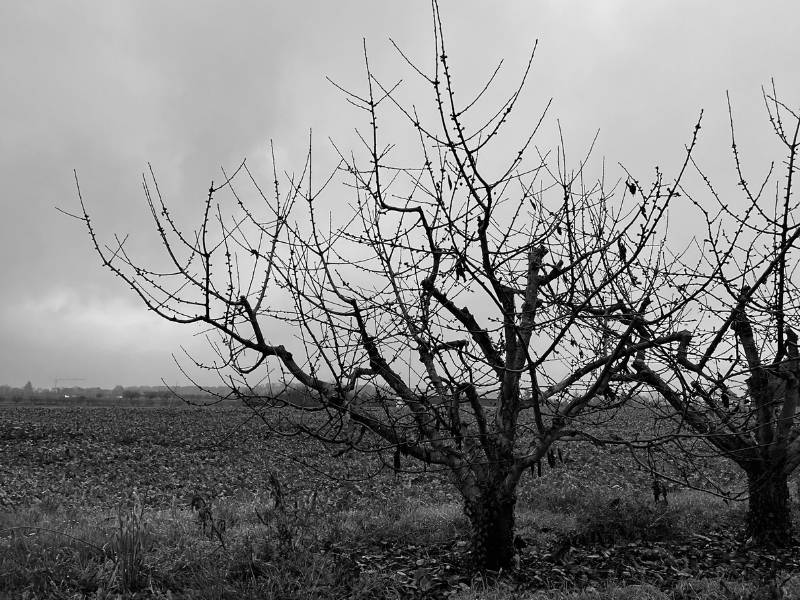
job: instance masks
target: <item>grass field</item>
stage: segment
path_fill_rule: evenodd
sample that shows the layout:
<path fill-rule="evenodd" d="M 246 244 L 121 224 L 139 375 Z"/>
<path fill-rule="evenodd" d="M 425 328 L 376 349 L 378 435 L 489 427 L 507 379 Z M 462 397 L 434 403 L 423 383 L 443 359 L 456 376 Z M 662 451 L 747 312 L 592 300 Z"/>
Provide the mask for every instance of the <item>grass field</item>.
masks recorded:
<path fill-rule="evenodd" d="M 478 576 L 467 569 L 468 528 L 456 493 L 440 472 L 422 471 L 396 476 L 375 457 L 348 454 L 334 457 L 334 450 L 306 439 L 273 435 L 245 409 L 3 407 L 0 413 L 0 596 L 6 598 L 453 598 L 457 599 L 746 598 L 800 598 L 800 552 L 800 547 L 769 556 L 748 547 L 740 537 L 744 506 L 690 490 L 672 489 L 667 505 L 652 502 L 649 474 L 637 469 L 626 454 L 577 444 L 565 448 L 569 461 L 537 478 L 526 476 L 519 489 L 517 531 L 526 543 L 514 572 Z"/>

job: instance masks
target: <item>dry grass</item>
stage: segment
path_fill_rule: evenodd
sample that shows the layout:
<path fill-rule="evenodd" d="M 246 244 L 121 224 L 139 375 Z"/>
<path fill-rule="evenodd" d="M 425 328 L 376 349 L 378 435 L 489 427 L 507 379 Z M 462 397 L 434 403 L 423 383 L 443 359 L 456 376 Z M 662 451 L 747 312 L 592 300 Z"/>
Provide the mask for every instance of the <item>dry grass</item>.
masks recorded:
<path fill-rule="evenodd" d="M 340 553 L 321 553 L 319 549 L 334 542 L 355 547 L 375 540 L 426 545 L 467 536 L 467 522 L 458 503 L 427 504 L 416 498 L 398 496 L 367 507 L 341 510 L 333 514 L 300 506 L 301 512 L 293 515 L 264 508 L 264 498 L 254 496 L 232 500 L 214 507 L 216 518 L 226 521 L 224 549 L 217 538 L 203 531 L 195 513 L 183 506 L 147 510 L 134 503 L 118 511 L 53 507 L 47 504 L 0 516 L 0 571 L 3 583 L 0 597 L 53 598 L 309 598 L 371 598 L 404 596 L 393 578 L 376 573 L 361 574 L 351 558 Z M 728 581 L 697 579 L 683 581 L 676 589 L 665 591 L 650 585 L 625 585 L 611 581 L 597 588 L 519 592 L 509 579 L 488 583 L 476 577 L 469 586 L 454 587 L 449 596 L 455 600 L 497 600 L 511 598 L 546 600 L 654 600 L 679 599 L 724 600 L 758 598 L 771 582 Z M 714 498 L 694 492 L 682 492 L 671 499 L 677 529 L 714 527 L 737 517 L 736 512 Z M 580 524 L 580 519 L 544 508 L 522 505 L 518 514 L 518 530 L 538 545 Z M 779 576 L 783 598 L 800 597 L 800 576 L 787 579 Z M 280 535 L 281 527 L 291 529 L 289 536 Z"/>

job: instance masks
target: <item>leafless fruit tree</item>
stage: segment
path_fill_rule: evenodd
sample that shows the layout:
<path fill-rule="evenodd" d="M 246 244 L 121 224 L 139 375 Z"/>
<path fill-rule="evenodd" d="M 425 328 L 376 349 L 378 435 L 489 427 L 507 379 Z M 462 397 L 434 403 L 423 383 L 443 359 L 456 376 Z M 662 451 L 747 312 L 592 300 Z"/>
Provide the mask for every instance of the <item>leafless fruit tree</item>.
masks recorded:
<path fill-rule="evenodd" d="M 359 431 L 383 442 L 385 450 L 446 469 L 462 495 L 473 530 L 472 554 L 479 567 L 498 568 L 512 563 L 516 488 L 524 471 L 542 459 L 556 440 L 581 434 L 581 419 L 618 403 L 608 383 L 642 350 L 674 345 L 689 333 L 677 332 L 639 339 L 640 324 L 656 291 L 666 213 L 694 146 L 695 130 L 680 174 L 668 185 L 660 174 L 646 190 L 630 180 L 607 185 L 601 167 L 591 176 L 586 158 L 568 168 L 564 149 L 547 154 L 532 143 L 547 108 L 529 134 L 519 137 L 505 127 L 527 81 L 535 50 L 531 52 L 518 87 L 497 105 L 484 110 L 500 66 L 467 101 L 456 97 L 438 9 L 433 3 L 435 56 L 428 73 L 397 49 L 414 75 L 427 85 L 433 103 L 422 108 L 403 102 L 401 84 L 385 84 L 371 72 L 365 49 L 366 85 L 363 93 L 342 92 L 367 120 L 356 149 L 347 152 L 334 145 L 339 166 L 317 186 L 312 172 L 311 147 L 301 174 L 274 179 L 274 195 L 261 194 L 261 206 L 244 201 L 232 176 L 209 191 L 198 230 L 184 235 L 151 178 L 143 183 L 147 202 L 171 266 L 163 271 L 141 265 L 130 253 L 124 238 L 109 246 L 99 241 L 81 197 L 82 218 L 102 262 L 133 289 L 147 307 L 168 321 L 211 328 L 220 334 L 218 368 L 226 372 L 233 390 L 242 391 L 248 378 L 263 381 L 265 374 L 308 390 L 314 401 L 295 407 L 304 432 L 336 444 L 365 450 Z M 402 140 L 412 140 L 416 159 L 406 155 Z M 403 126 L 386 141 L 382 131 Z M 373 390 L 371 401 L 363 401 L 366 388 Z"/>
<path fill-rule="evenodd" d="M 755 185 L 746 177 L 735 135 L 733 113 L 728 102 L 732 148 L 739 193 L 721 193 L 693 160 L 693 166 L 707 194 L 680 189 L 687 200 L 684 219 L 693 205 L 699 222 L 705 224 L 704 238 L 683 256 L 670 259 L 660 291 L 661 301 L 671 309 L 641 329 L 640 342 L 649 339 L 665 326 L 682 326 L 690 330 L 674 354 L 658 351 L 641 352 L 633 363 L 634 373 L 625 379 L 646 384 L 666 401 L 661 405 L 680 417 L 681 435 L 694 434 L 705 440 L 715 452 L 734 461 L 747 475 L 749 499 L 747 534 L 760 545 L 786 545 L 793 539 L 787 478 L 800 463 L 800 430 L 797 425 L 798 388 L 800 376 L 797 335 L 800 296 L 798 292 L 797 256 L 800 225 L 797 221 L 797 202 L 793 197 L 800 126 L 800 113 L 781 102 L 773 88 L 763 94 L 769 119 L 784 159 L 768 164 Z"/>

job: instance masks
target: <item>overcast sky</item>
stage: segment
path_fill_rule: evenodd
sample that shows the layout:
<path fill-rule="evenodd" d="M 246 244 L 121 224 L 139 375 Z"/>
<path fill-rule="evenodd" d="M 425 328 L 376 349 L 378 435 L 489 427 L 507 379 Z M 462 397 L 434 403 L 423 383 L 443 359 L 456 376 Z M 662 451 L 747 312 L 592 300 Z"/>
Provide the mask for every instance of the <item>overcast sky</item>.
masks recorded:
<path fill-rule="evenodd" d="M 140 185 L 142 171 L 152 162 L 163 192 L 180 214 L 192 215 L 191 207 L 199 208 L 210 181 L 245 158 L 261 166 L 271 138 L 286 169 L 299 169 L 309 128 L 325 153 L 325 138 L 347 136 L 360 118 L 325 78 L 356 88 L 363 80 L 362 38 L 366 38 L 375 74 L 387 81 L 412 76 L 389 44 L 389 37 L 426 66 L 432 62 L 429 2 L 383 2 L 372 0 L 257 2 L 156 1 L 32 2 L 7 0 L 0 3 L 0 163 L 3 210 L 0 229 L 0 383 L 51 387 L 56 378 L 83 378 L 82 385 L 128 385 L 183 381 L 169 356 L 183 345 L 193 345 L 192 331 L 165 323 L 144 311 L 117 279 L 102 269 L 80 225 L 54 209 L 75 210 L 77 201 L 72 171 L 77 169 L 85 198 L 102 235 L 137 233 L 149 225 Z M 507 59 L 501 84 L 510 87 L 535 39 L 540 41 L 527 96 L 519 110 L 537 116 L 550 96 L 555 101 L 542 137 L 551 135 L 559 118 L 569 143 L 582 148 L 600 131 L 598 151 L 613 166 L 619 161 L 647 177 L 657 163 L 674 171 L 701 107 L 706 111 L 699 155 L 715 176 L 731 178 L 725 90 L 732 95 L 745 157 L 758 172 L 770 141 L 760 90 L 773 76 L 786 103 L 800 105 L 797 38 L 800 33 L 800 5 L 796 1 L 561 0 L 487 1 L 441 0 L 450 57 L 465 93 L 482 83 L 498 58 Z"/>

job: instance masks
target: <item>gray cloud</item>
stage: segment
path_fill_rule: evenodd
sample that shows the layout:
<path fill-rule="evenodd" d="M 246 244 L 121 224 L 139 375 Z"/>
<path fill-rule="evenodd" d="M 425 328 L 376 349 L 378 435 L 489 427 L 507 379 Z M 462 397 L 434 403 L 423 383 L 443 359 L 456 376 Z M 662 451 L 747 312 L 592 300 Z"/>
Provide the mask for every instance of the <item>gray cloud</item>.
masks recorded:
<path fill-rule="evenodd" d="M 325 74 L 351 88 L 363 84 L 361 36 L 367 36 L 373 68 L 384 81 L 408 80 L 408 96 L 420 103 L 412 77 L 386 41 L 390 35 L 424 65 L 432 62 L 428 3 L 381 3 L 351 0 L 339 2 L 138 2 L 4 3 L 0 8 L 0 77 L 3 83 L 0 148 L 4 217 L 0 222 L 0 383 L 50 385 L 55 376 L 79 376 L 103 385 L 146 383 L 176 377 L 168 356 L 183 343 L 195 344 L 188 331 L 162 323 L 142 310 L 120 283 L 100 268 L 80 227 L 52 207 L 75 208 L 72 168 L 78 169 L 84 194 L 103 232 L 135 233 L 134 248 L 146 261 L 154 255 L 138 178 L 150 160 L 176 213 L 192 217 L 221 164 L 229 168 L 245 157 L 263 166 L 269 138 L 274 138 L 284 167 L 298 167 L 310 127 L 324 152 L 327 135 L 348 138 L 359 117 L 324 79 Z M 774 76 L 787 101 L 800 103 L 800 81 L 796 76 L 795 30 L 800 11 L 793 2 L 756 3 L 638 2 L 616 0 L 590 3 L 571 0 L 493 3 L 442 1 L 459 94 L 469 96 L 500 57 L 507 57 L 506 83 L 510 85 L 534 39 L 540 37 L 540 48 L 519 124 L 531 123 L 549 97 L 555 96 L 553 117 L 558 117 L 576 156 L 601 128 L 598 150 L 614 166 L 619 159 L 645 177 L 656 163 L 674 169 L 701 106 L 708 111 L 699 155 L 714 172 L 730 175 L 724 92 L 732 91 L 745 158 L 756 160 L 770 141 L 758 87 Z M 542 133 L 541 144 L 548 145 L 555 137 L 552 119 Z"/>

